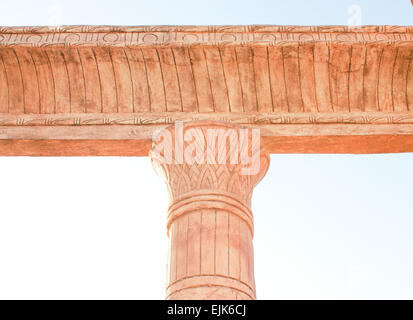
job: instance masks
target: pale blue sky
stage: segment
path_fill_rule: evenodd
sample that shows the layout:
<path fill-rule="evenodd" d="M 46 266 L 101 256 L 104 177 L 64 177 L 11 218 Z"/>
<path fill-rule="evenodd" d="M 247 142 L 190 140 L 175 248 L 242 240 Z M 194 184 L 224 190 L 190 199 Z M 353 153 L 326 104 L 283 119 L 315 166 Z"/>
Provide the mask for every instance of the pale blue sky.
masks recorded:
<path fill-rule="evenodd" d="M 4 209 L 0 214 L 0 297 L 67 298 L 163 298 L 165 282 L 166 233 L 164 220 L 167 207 L 166 189 L 158 177 L 153 173 L 147 158 L 18 158 L 0 158 L 0 167 L 7 168 L 1 175 L 3 183 L 0 187 Z M 259 299 L 310 298 L 413 298 L 413 154 L 382 155 L 272 155 L 270 170 L 254 193 L 253 208 L 255 215 L 255 248 L 257 293 Z M 16 1 L 1 0 L 0 25 L 48 25 L 59 13 L 62 24 L 110 24 L 114 25 L 181 24 L 252 24 L 339 25 L 346 24 L 350 16 L 348 9 L 352 4 L 362 7 L 362 24 L 412 25 L 413 8 L 409 0 L 335 0 L 173 1 Z M 146 194 L 144 199 L 136 194 Z M 146 257 L 145 265 L 140 257 Z"/>
<path fill-rule="evenodd" d="M 265 0 L 210 0 L 206 1 L 186 0 L 152 0 L 148 1 L 134 0 L 71 0 L 49 1 L 17 0 L 2 0 L 2 9 L 0 15 L 0 25 L 47 25 L 50 17 L 49 8 L 56 5 L 61 8 L 63 24 L 102 24 L 125 25 L 177 24 L 181 25 L 214 24 L 280 24 L 311 25 L 347 24 L 349 16 L 348 9 L 351 5 L 361 5 L 363 17 L 362 24 L 385 24 L 408 25 L 412 23 L 413 8 L 409 0 Z"/>

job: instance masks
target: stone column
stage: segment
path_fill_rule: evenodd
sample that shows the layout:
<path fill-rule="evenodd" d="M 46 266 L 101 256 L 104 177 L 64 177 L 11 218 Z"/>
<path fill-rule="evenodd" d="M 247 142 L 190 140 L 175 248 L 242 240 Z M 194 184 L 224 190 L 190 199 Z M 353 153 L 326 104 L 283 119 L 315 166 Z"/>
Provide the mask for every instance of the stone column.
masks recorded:
<path fill-rule="evenodd" d="M 167 229 L 169 240 L 169 251 L 166 299 L 255 299 L 254 261 L 253 252 L 253 215 L 251 211 L 251 199 L 253 188 L 264 177 L 269 165 L 269 156 L 260 147 L 254 139 L 252 130 L 227 123 L 198 121 L 197 122 L 176 123 L 165 130 L 154 141 L 151 153 L 152 164 L 157 172 L 164 177 L 168 188 L 170 204 L 167 217 Z M 251 156 L 246 164 L 246 155 Z M 253 164 L 259 168 L 252 169 Z"/>

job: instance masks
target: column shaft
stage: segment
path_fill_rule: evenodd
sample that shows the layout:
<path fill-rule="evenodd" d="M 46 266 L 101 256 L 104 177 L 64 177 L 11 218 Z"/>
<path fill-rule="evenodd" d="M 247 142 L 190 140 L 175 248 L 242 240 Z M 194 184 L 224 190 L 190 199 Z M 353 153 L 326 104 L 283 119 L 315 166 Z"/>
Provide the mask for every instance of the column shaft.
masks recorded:
<path fill-rule="evenodd" d="M 242 299 L 255 299 L 254 266 L 251 223 L 229 209 L 207 208 L 186 212 L 171 222 L 169 229 L 169 247 L 168 276 L 167 299 L 178 299 L 190 296 L 195 299 L 231 299 L 235 300 Z"/>

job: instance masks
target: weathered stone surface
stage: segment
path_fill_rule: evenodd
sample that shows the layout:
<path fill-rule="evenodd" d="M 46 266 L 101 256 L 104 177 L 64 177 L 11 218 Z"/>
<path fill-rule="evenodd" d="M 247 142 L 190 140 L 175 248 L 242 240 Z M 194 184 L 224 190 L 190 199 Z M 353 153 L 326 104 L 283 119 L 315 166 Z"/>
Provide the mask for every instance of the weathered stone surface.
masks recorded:
<path fill-rule="evenodd" d="M 0 28 L 0 155 L 61 156 L 77 156 L 100 155 L 147 156 L 151 149 L 152 136 L 161 129 L 171 130 L 172 124 L 184 121 L 184 132 L 194 126 L 203 130 L 214 128 L 232 128 L 238 133 L 241 125 L 260 130 L 261 144 L 258 173 L 246 176 L 239 173 L 243 165 L 200 163 L 196 164 L 162 163 L 151 152 L 153 164 L 165 178 L 170 196 L 168 216 L 169 253 L 167 299 L 255 299 L 253 247 L 253 216 L 251 210 L 252 189 L 265 174 L 270 160 L 264 149 L 271 153 L 350 153 L 413 152 L 413 27 L 387 26 L 348 27 L 342 26 L 305 27 L 291 26 L 151 26 L 125 27 L 97 26 L 67 26 L 53 28 L 43 27 Z"/>
<path fill-rule="evenodd" d="M 251 199 L 254 186 L 262 179 L 269 166 L 269 155 L 261 148 L 258 155 L 259 169 L 254 175 L 242 174 L 243 163 L 230 163 L 230 150 L 228 146 L 225 163 L 210 164 L 206 162 L 189 164 L 184 161 L 180 163 L 163 163 L 151 152 L 152 162 L 158 173 L 163 176 L 168 187 L 170 203 L 167 219 L 168 219 L 169 253 L 167 287 L 167 299 L 255 299 L 254 265 L 252 239 L 253 235 L 253 216 L 251 210 Z M 186 122 L 183 128 L 183 134 L 194 127 L 202 131 L 198 134 L 206 136 L 209 129 L 230 129 L 238 131 L 240 127 L 234 125 L 216 122 Z M 217 143 L 216 153 L 226 148 L 228 143 L 221 144 Z M 167 129 L 172 133 L 172 142 L 177 138 L 174 132 L 176 127 L 172 126 Z M 176 152 L 182 145 L 173 143 L 170 151 Z M 206 155 L 209 146 L 202 144 L 201 148 Z M 186 148 L 193 143 L 184 141 L 182 149 Z M 249 153 L 253 151 L 249 142 Z M 162 142 L 154 142 L 155 147 Z M 239 156 L 238 148 L 235 155 Z"/>
<path fill-rule="evenodd" d="M 208 119 L 264 127 L 263 137 L 271 153 L 292 152 L 287 148 L 275 148 L 274 141 L 282 141 L 283 145 L 291 143 L 290 135 L 298 136 L 293 141 L 304 152 L 318 152 L 319 148 L 305 147 L 308 136 L 321 138 L 315 142 L 320 145 L 326 138 L 335 140 L 332 151 L 348 150 L 354 153 L 385 152 L 393 148 L 379 146 L 394 146 L 394 152 L 412 152 L 411 144 L 413 92 L 413 68 L 411 63 L 413 46 L 413 27 L 387 26 L 348 27 L 342 26 L 301 27 L 297 26 L 146 26 L 139 27 L 83 26 L 67 26 L 54 28 L 42 27 L 0 28 L 0 154 L 31 155 L 47 155 L 38 140 L 54 145 L 55 155 L 68 155 L 68 145 L 85 145 L 80 140 L 98 141 L 99 150 L 84 149 L 84 155 L 123 153 L 121 140 L 136 140 L 136 155 L 148 155 L 151 133 L 178 120 Z M 381 143 L 366 149 L 345 144 L 347 135 L 376 137 Z M 398 144 L 387 136 L 401 135 L 405 142 Z M 12 144 L 21 146 L 21 149 L 9 149 Z M 304 129 L 305 134 L 300 135 L 297 125 Z M 105 144 L 108 139 L 115 142 Z M 119 148 L 114 147 L 119 140 Z"/>

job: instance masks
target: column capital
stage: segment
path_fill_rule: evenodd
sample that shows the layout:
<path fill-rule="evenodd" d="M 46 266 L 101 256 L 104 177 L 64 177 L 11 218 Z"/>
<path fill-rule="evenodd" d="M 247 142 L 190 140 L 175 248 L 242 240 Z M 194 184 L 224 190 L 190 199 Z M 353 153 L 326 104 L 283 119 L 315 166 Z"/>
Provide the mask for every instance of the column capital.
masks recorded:
<path fill-rule="evenodd" d="M 259 130 L 224 122 L 210 121 L 193 121 L 189 122 L 178 122 L 158 133 L 153 142 L 153 147 L 150 154 L 155 171 L 165 179 L 168 189 L 170 204 L 170 213 L 188 208 L 188 206 L 198 206 L 201 202 L 208 207 L 213 202 L 215 207 L 218 203 L 225 207 L 230 206 L 252 218 L 250 211 L 251 200 L 253 189 L 264 176 L 269 166 L 269 156 L 261 144 Z"/>

